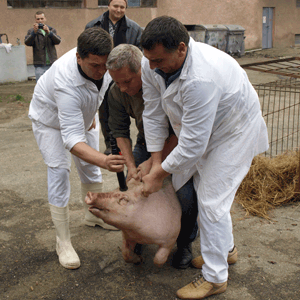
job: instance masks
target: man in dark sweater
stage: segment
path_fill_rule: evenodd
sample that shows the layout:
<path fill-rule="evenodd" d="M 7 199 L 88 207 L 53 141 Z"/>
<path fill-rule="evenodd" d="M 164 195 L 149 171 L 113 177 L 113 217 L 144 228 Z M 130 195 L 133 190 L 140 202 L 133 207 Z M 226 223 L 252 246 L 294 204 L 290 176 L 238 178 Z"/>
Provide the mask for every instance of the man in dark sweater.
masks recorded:
<path fill-rule="evenodd" d="M 109 125 L 120 149 L 126 161 L 126 165 L 128 170 L 127 179 L 134 178 L 138 180 L 145 175 L 149 173 L 152 165 L 151 153 L 148 152 L 145 139 L 142 115 L 144 110 L 144 104 L 141 74 L 141 63 L 143 54 L 136 46 L 123 44 L 116 47 L 112 50 L 107 60 L 106 66 L 114 82 L 109 91 L 108 96 L 108 101 L 110 113 L 109 121 Z M 192 243 L 197 235 L 198 228 L 197 219 L 198 211 L 196 194 L 193 185 L 193 177 L 192 177 L 176 191 L 177 196 L 182 208 L 181 229 L 180 233 L 177 239 L 177 250 L 172 259 L 172 265 L 176 268 L 184 269 L 190 266 L 192 259 Z M 170 153 L 177 144 L 177 139 L 170 124 L 169 127 L 169 136 L 165 144 L 163 151 L 163 160 Z M 136 119 L 135 120 L 138 131 L 137 140 L 133 150 L 130 135 L 130 118 Z M 136 247 L 135 252 L 137 253 L 141 250 Z"/>

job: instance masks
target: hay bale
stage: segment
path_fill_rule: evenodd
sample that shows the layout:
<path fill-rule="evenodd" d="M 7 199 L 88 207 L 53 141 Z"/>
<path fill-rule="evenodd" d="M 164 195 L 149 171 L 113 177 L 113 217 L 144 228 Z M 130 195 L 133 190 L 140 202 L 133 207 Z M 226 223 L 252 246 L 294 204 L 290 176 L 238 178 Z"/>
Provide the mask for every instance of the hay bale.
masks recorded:
<path fill-rule="evenodd" d="M 272 158 L 268 158 L 260 155 L 255 157 L 252 163 L 252 165 L 247 175 L 241 184 L 237 192 L 236 201 L 241 204 L 246 211 L 246 214 L 254 215 L 269 219 L 268 212 L 275 207 L 285 205 L 299 200 L 299 171 L 299 152 L 294 151 L 290 151 Z"/>

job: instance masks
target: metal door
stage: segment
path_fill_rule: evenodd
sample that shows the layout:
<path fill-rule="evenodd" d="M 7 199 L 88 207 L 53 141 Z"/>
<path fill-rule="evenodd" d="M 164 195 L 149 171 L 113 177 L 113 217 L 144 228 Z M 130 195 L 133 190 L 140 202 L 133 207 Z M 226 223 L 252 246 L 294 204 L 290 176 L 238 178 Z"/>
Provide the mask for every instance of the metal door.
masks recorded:
<path fill-rule="evenodd" d="M 264 7 L 263 10 L 263 23 L 262 42 L 262 48 L 264 49 L 268 48 L 272 48 L 273 27 L 273 8 L 269 7 Z"/>

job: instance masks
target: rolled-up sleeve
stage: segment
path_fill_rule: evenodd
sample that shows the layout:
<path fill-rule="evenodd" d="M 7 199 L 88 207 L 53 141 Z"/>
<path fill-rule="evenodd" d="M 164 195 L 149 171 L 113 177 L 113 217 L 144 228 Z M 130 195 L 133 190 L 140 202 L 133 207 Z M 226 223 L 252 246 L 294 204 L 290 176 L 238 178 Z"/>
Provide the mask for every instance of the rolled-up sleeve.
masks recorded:
<path fill-rule="evenodd" d="M 85 123 L 83 117 L 81 106 L 80 96 L 76 92 L 72 91 L 68 88 L 62 89 L 55 89 L 55 95 L 58 111 L 58 115 L 63 143 L 66 149 L 70 151 L 77 143 L 82 142 L 86 143 L 85 128 Z"/>

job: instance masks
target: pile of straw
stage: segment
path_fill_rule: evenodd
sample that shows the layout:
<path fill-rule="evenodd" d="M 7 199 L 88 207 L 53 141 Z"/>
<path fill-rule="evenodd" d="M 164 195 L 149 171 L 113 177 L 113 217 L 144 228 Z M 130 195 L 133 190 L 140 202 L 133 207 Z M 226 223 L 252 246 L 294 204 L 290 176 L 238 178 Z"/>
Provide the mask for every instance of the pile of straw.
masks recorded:
<path fill-rule="evenodd" d="M 253 161 L 252 165 L 247 175 L 240 186 L 236 196 L 236 201 L 241 204 L 248 214 L 259 216 L 268 219 L 270 219 L 268 212 L 275 207 L 284 205 L 299 200 L 299 152 L 291 151 L 272 158 L 268 158 L 263 156 L 256 156 Z"/>

